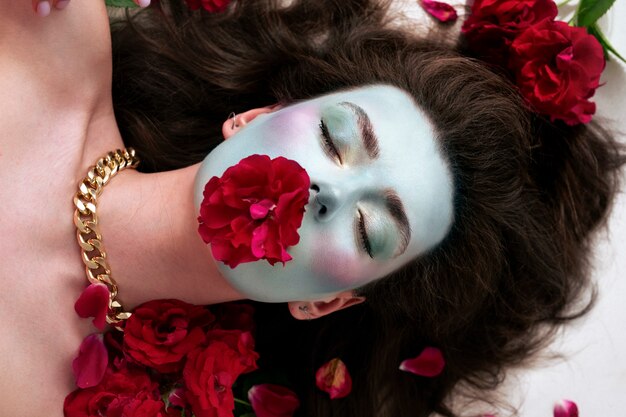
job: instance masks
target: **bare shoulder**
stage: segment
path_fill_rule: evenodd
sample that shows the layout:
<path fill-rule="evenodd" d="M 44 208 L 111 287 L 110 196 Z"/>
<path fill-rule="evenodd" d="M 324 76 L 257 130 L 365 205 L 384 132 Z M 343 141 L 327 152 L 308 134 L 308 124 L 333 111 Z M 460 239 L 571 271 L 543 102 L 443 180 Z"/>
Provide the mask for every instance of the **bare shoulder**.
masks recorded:
<path fill-rule="evenodd" d="M 48 17 L 42 18 L 33 13 L 30 0 L 1 0 L 3 12 L 0 15 L 0 69 L 3 74 L 11 74 L 11 77 L 0 79 L 0 90 L 4 97 L 0 102 L 5 106 L 24 104 L 33 105 L 28 100 L 36 93 L 40 102 L 50 102 L 59 105 L 70 105 L 89 95 L 93 95 L 107 90 L 110 84 L 111 62 L 109 22 L 104 0 L 73 1 L 62 11 L 54 10 Z M 22 93 L 19 100 L 15 99 L 17 93 Z"/>

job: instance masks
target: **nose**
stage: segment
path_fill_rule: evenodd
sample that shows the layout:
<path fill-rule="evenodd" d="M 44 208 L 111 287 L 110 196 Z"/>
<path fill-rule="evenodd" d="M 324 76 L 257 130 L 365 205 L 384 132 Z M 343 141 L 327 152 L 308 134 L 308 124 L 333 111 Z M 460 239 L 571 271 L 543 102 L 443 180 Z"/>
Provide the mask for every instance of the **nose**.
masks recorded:
<path fill-rule="evenodd" d="M 342 203 L 342 194 L 338 188 L 326 183 L 316 182 L 311 185 L 310 189 L 314 193 L 313 208 L 315 218 L 319 221 L 323 221 L 323 222 L 331 220 L 338 211 Z"/>

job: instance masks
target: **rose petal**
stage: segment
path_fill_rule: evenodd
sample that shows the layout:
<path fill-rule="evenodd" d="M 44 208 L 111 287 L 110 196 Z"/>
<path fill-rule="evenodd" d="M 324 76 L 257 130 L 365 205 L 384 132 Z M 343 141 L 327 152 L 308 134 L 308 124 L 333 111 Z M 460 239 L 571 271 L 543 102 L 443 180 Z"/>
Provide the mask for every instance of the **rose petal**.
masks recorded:
<path fill-rule="evenodd" d="M 422 0 L 420 3 L 424 10 L 432 16 L 444 23 L 453 22 L 457 20 L 457 13 L 455 9 L 450 5 L 446 3 L 432 0 Z"/>
<path fill-rule="evenodd" d="M 412 373 L 421 376 L 430 377 L 434 377 L 440 374 L 443 370 L 445 366 L 445 361 L 441 352 L 438 348 L 432 347 L 426 347 L 417 357 L 404 360 L 399 367 L 400 370 Z"/>
<path fill-rule="evenodd" d="M 335 358 L 321 366 L 316 373 L 316 384 L 319 389 L 329 394 L 331 399 L 334 399 L 346 397 L 351 391 L 352 385 L 352 380 L 347 368 L 343 361 L 338 358 Z"/>
<path fill-rule="evenodd" d="M 572 401 L 564 399 L 555 404 L 553 412 L 554 417 L 578 417 L 579 415 L 577 404 Z"/>
<path fill-rule="evenodd" d="M 84 289 L 74 306 L 77 314 L 82 318 L 94 317 L 93 322 L 94 326 L 100 330 L 104 329 L 106 322 L 106 316 L 108 309 L 110 294 L 108 288 L 103 284 L 94 284 L 92 283 Z"/>
<path fill-rule="evenodd" d="M 77 386 L 82 389 L 92 387 L 98 385 L 104 376 L 108 363 L 108 354 L 104 344 L 102 334 L 94 333 L 86 337 L 80 345 L 78 356 L 72 361 L 72 367 Z"/>
<path fill-rule="evenodd" d="M 300 405 L 300 401 L 294 392 L 282 386 L 271 384 L 254 385 L 248 392 L 248 398 L 256 416 L 257 417 L 291 417 Z"/>

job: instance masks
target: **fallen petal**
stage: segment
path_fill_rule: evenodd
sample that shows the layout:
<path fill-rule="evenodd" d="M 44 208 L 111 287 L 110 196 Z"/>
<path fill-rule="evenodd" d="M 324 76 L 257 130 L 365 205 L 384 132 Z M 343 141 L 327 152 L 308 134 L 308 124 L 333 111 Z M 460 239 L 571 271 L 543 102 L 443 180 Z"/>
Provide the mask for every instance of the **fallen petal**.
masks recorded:
<path fill-rule="evenodd" d="M 408 372 L 421 376 L 430 377 L 434 377 L 440 374 L 443 370 L 445 366 L 445 361 L 441 352 L 438 348 L 432 347 L 426 347 L 417 357 L 404 360 L 400 365 L 399 369 Z"/>
<path fill-rule="evenodd" d="M 105 373 L 108 363 L 108 356 L 106 348 L 104 344 L 102 334 L 94 333 L 86 337 L 80 345 L 78 356 L 72 361 L 72 367 L 77 386 L 82 389 L 92 387 L 98 385 L 101 381 Z"/>
<path fill-rule="evenodd" d="M 300 402 L 295 393 L 287 388 L 278 385 L 270 384 L 254 385 L 248 392 L 248 398 L 256 416 L 257 417 L 292 417 L 296 409 L 300 406 Z"/>
<path fill-rule="evenodd" d="M 457 13 L 455 9 L 450 5 L 446 3 L 437 1 L 429 0 L 422 0 L 420 3 L 424 10 L 432 16 L 444 23 L 453 22 L 457 20 Z"/>
<path fill-rule="evenodd" d="M 579 415 L 577 404 L 572 401 L 564 399 L 555 404 L 553 413 L 555 417 L 578 417 Z"/>
<path fill-rule="evenodd" d="M 94 326 L 100 330 L 104 329 L 106 322 L 106 317 L 108 310 L 110 294 L 108 288 L 103 284 L 94 284 L 92 283 L 84 289 L 74 306 L 77 314 L 82 318 L 94 317 L 93 322 Z"/>
<path fill-rule="evenodd" d="M 329 394 L 331 399 L 336 399 L 346 397 L 351 392 L 352 384 L 352 380 L 347 368 L 343 361 L 338 358 L 335 358 L 326 363 L 319 368 L 316 374 L 316 384 L 319 389 Z"/>

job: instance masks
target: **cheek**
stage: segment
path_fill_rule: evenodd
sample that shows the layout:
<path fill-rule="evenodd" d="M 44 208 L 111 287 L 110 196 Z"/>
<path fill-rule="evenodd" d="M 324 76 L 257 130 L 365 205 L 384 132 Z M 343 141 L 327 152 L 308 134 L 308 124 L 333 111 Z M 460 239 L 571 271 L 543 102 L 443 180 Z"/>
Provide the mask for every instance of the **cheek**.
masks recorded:
<path fill-rule="evenodd" d="M 312 244 L 312 268 L 316 276 L 321 277 L 321 283 L 327 290 L 337 291 L 355 288 L 369 282 L 373 277 L 367 276 L 372 274 L 372 271 L 367 269 L 367 260 L 364 259 L 344 244 L 338 242 L 330 236 L 320 235 Z"/>

